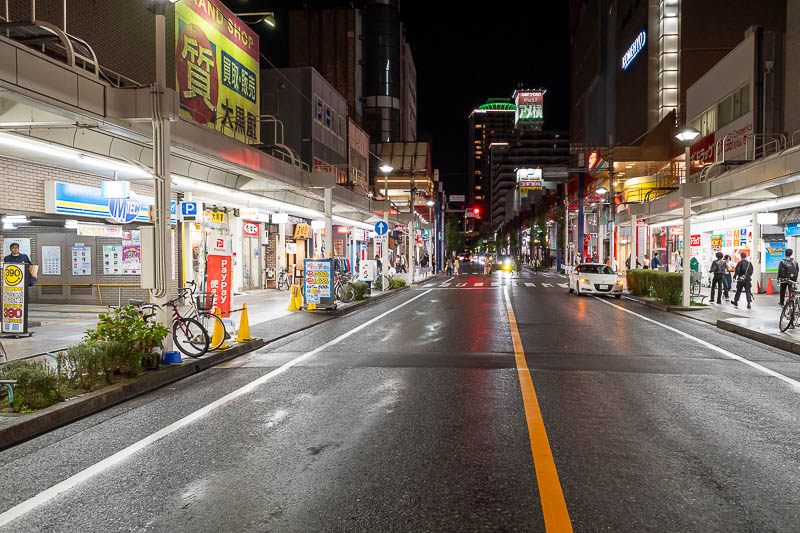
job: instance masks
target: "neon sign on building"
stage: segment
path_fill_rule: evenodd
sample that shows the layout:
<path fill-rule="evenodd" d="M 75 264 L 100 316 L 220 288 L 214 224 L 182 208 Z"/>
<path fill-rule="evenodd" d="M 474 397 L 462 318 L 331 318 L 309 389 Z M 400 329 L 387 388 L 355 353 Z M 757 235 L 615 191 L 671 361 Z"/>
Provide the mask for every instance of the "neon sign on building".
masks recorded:
<path fill-rule="evenodd" d="M 644 48 L 646 44 L 646 31 L 642 30 L 622 57 L 621 64 L 621 69 L 626 70 L 638 55 Z"/>

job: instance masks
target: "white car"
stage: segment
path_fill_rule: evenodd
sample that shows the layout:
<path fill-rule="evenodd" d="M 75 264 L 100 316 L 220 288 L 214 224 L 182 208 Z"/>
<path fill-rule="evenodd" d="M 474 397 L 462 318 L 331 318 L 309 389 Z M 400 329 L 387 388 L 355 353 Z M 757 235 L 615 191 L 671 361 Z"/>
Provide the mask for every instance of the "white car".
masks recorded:
<path fill-rule="evenodd" d="M 579 296 L 586 294 L 605 295 L 612 295 L 618 299 L 622 297 L 624 281 L 612 268 L 607 265 L 594 263 L 583 263 L 576 266 L 569 274 L 569 293 L 576 292 L 574 293 Z"/>

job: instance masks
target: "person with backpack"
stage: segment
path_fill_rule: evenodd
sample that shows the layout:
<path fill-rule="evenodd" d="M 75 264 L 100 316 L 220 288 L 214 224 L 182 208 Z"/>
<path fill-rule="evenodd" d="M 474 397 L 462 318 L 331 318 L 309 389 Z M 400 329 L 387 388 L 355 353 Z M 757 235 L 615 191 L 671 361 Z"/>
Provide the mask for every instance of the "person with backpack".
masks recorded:
<path fill-rule="evenodd" d="M 751 280 L 754 269 L 752 263 L 747 260 L 747 254 L 743 251 L 741 254 L 741 260 L 737 265 L 735 269 L 733 278 L 737 280 L 737 286 L 736 293 L 733 300 L 732 299 L 731 304 L 738 308 L 738 302 L 743 288 L 746 292 L 747 308 L 750 309 L 753 298 L 751 290 Z"/>
<path fill-rule="evenodd" d="M 780 281 L 780 298 L 779 305 L 783 308 L 787 288 L 791 288 L 791 283 L 785 280 L 797 281 L 798 277 L 798 262 L 792 258 L 793 253 L 793 249 L 786 249 L 785 254 L 785 258 L 779 263 L 778 272 L 778 278 Z"/>
<path fill-rule="evenodd" d="M 709 271 L 713 276 L 711 290 L 710 303 L 714 302 L 715 289 L 717 289 L 717 304 L 721 304 L 721 300 L 723 292 L 724 281 L 724 275 L 727 270 L 727 265 L 723 258 L 723 254 L 720 252 L 716 252 L 716 260 L 712 262 L 711 267 Z"/>

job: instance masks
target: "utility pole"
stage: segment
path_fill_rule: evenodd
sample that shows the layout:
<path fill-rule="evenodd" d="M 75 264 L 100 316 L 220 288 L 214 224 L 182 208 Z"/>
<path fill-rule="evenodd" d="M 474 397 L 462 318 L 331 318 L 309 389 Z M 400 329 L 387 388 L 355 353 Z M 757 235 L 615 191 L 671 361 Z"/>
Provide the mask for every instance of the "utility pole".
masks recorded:
<path fill-rule="evenodd" d="M 411 219 L 409 230 L 409 258 L 408 265 L 409 263 L 411 285 L 414 283 L 415 273 L 415 260 L 416 244 L 415 227 L 416 223 L 415 208 L 415 201 L 416 191 L 414 178 L 412 170 L 411 178 L 410 197 Z"/>
<path fill-rule="evenodd" d="M 610 230 L 609 234 L 610 242 L 610 247 L 609 251 L 611 268 L 616 270 L 617 255 L 615 233 L 615 224 L 616 206 L 615 199 L 614 144 L 614 134 L 609 134 L 609 188 Z"/>

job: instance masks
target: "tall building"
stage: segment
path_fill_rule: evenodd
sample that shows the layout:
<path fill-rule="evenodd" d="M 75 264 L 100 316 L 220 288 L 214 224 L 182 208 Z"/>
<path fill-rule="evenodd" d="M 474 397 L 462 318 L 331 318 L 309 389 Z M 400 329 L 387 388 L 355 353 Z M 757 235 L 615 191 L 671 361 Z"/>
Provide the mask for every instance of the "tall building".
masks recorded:
<path fill-rule="evenodd" d="M 289 17 L 290 47 L 290 67 L 314 67 L 346 98 L 351 115 L 368 133 L 372 142 L 416 141 L 416 70 L 411 49 L 406 40 L 397 0 L 362 0 L 341 8 L 292 10 Z"/>
<path fill-rule="evenodd" d="M 512 140 L 514 135 L 514 126 L 515 106 L 512 100 L 508 98 L 489 98 L 486 102 L 470 113 L 469 120 L 468 199 L 469 205 L 481 207 L 484 213 L 487 212 L 491 190 L 491 176 L 489 166 L 490 145 L 497 143 L 508 142 Z"/>
<path fill-rule="evenodd" d="M 571 135 L 573 142 L 607 145 L 612 134 L 616 144 L 635 144 L 672 112 L 683 122 L 694 117 L 686 117 L 686 90 L 716 63 L 740 43 L 745 30 L 752 25 L 783 31 L 785 27 L 786 1 L 754 2 L 750 0 L 706 0 L 701 2 L 684 0 L 573 0 L 571 7 L 571 56 L 572 70 Z"/>
<path fill-rule="evenodd" d="M 545 182 L 562 180 L 569 162 L 570 144 L 568 135 L 564 132 L 536 131 L 522 131 L 508 145 L 496 144 L 492 147 L 492 160 L 490 164 L 492 169 L 491 214 L 492 227 L 497 228 L 510 218 L 508 211 L 511 206 L 508 193 L 514 191 L 517 183 L 517 170 L 523 168 L 540 168 Z"/>

